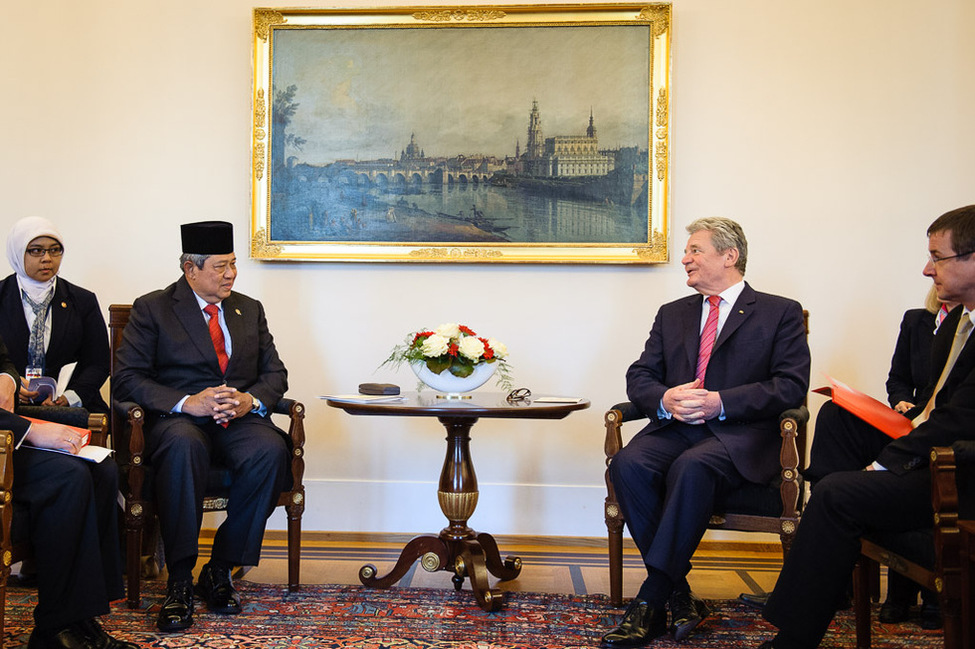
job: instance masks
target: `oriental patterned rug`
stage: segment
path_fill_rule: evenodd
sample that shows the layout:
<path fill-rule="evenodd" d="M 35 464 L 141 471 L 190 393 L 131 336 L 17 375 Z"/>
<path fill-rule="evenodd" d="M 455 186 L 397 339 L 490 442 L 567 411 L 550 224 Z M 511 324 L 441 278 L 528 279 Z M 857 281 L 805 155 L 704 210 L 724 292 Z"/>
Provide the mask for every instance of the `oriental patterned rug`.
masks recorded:
<path fill-rule="evenodd" d="M 506 593 L 506 605 L 500 612 L 487 613 L 478 608 L 471 592 L 448 589 L 395 588 L 383 591 L 354 586 L 304 586 L 300 592 L 290 596 L 284 587 L 243 582 L 237 584 L 243 599 L 244 610 L 239 616 L 221 616 L 208 613 L 204 605 L 198 605 L 194 626 L 184 634 L 161 634 L 153 623 L 164 585 L 160 582 L 146 582 L 143 602 L 148 608 L 128 610 L 122 601 L 114 604 L 112 613 L 102 619 L 103 626 L 115 636 L 148 648 L 168 649 L 197 647 L 211 649 L 251 648 L 382 649 L 567 649 L 598 647 L 600 636 L 615 625 L 622 611 L 610 608 L 605 595 L 576 596 L 517 592 Z M 773 629 L 752 609 L 731 601 L 710 602 L 715 611 L 688 640 L 679 646 L 667 635 L 650 646 L 665 649 L 753 648 L 771 635 Z M 25 646 L 32 626 L 31 612 L 36 601 L 36 591 L 12 586 L 7 591 L 4 648 Z M 922 631 L 916 625 L 879 625 L 874 611 L 873 647 L 877 649 L 943 647 L 941 632 Z M 852 611 L 839 614 L 822 646 L 829 649 L 855 646 Z"/>

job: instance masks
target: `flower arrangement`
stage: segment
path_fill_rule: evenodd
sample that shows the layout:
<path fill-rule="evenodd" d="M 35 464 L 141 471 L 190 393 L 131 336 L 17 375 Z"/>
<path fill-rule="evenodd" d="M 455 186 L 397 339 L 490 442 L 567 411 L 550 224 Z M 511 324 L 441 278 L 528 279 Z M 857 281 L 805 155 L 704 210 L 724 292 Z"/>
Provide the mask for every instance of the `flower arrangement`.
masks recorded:
<path fill-rule="evenodd" d="M 497 385 L 510 391 L 511 381 L 510 368 L 507 362 L 507 349 L 504 343 L 492 338 L 479 337 L 470 327 L 454 323 L 445 323 L 432 330 L 425 330 L 409 334 L 401 344 L 396 346 L 382 365 L 398 366 L 404 363 L 412 364 L 422 363 L 434 374 L 440 374 L 446 370 L 456 377 L 465 378 L 474 373 L 476 367 L 486 364 L 496 364 Z"/>

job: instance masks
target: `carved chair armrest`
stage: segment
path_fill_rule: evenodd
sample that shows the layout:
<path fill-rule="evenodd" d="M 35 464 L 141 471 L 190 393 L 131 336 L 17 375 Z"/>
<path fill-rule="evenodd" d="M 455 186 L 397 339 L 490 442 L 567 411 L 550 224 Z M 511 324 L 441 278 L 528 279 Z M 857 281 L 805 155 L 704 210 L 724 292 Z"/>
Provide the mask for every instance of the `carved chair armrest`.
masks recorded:
<path fill-rule="evenodd" d="M 604 414 L 604 421 L 606 432 L 604 447 L 607 467 L 612 458 L 623 446 L 621 429 L 624 422 L 640 419 L 647 417 L 631 402 L 622 402 L 613 406 Z"/>
<path fill-rule="evenodd" d="M 809 414 L 808 410 L 804 405 L 784 412 L 779 416 L 780 435 L 782 439 L 780 453 L 780 476 L 781 480 L 779 489 L 782 507 L 781 519 L 795 519 L 801 507 L 800 492 L 799 454 L 797 444 L 797 436 L 800 428 L 808 422 Z"/>
<path fill-rule="evenodd" d="M 305 435 L 303 422 L 305 414 L 305 408 L 302 403 L 294 399 L 282 398 L 275 406 L 273 413 L 287 415 L 290 420 L 288 433 L 291 443 L 291 456 L 290 469 L 292 477 L 292 486 L 293 498 L 298 497 L 294 504 L 298 507 L 300 517 L 300 508 L 303 504 L 303 487 L 302 483 L 304 470 L 304 451 Z"/>

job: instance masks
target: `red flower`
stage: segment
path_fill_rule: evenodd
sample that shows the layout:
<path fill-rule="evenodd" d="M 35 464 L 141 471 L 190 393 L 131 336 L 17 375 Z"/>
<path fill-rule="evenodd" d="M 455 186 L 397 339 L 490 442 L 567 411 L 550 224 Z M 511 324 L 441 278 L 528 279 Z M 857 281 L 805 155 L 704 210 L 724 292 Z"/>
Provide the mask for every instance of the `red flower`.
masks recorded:
<path fill-rule="evenodd" d="M 458 351 L 459 347 L 456 343 L 451 343 L 448 347 L 448 355 L 456 357 L 458 355 Z"/>
<path fill-rule="evenodd" d="M 487 339 L 483 338 L 477 338 L 482 342 L 484 346 L 483 358 L 490 359 L 494 358 L 494 351 L 489 344 Z"/>
<path fill-rule="evenodd" d="M 476 333 L 468 327 L 464 325 L 459 325 L 458 327 L 459 331 L 469 336 L 476 336 Z"/>
<path fill-rule="evenodd" d="M 435 332 L 429 331 L 421 331 L 416 334 L 410 346 L 416 346 L 418 343 L 432 335 Z"/>

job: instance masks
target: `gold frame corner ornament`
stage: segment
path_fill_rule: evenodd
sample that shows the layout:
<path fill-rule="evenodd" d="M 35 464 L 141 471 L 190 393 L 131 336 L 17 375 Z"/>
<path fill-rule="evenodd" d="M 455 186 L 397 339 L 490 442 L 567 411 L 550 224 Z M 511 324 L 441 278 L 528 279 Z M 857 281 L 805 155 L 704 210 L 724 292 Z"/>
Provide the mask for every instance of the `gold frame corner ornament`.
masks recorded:
<path fill-rule="evenodd" d="M 254 232 L 251 243 L 251 257 L 257 259 L 272 259 L 280 257 L 283 250 L 281 246 L 269 243 L 266 230 L 261 229 Z"/>
<path fill-rule="evenodd" d="M 670 2 L 633 3 L 446 6 L 395 6 L 363 9 L 253 8 L 252 171 L 251 254 L 254 259 L 344 262 L 464 263 L 657 264 L 669 261 L 669 201 L 671 173 L 671 35 L 672 7 Z M 613 217 L 633 219 L 612 206 L 604 209 L 606 216 L 572 217 L 585 226 L 584 236 L 539 236 L 517 222 L 514 236 L 479 237 L 461 233 L 455 238 L 422 238 L 412 229 L 404 237 L 395 226 L 381 231 L 395 241 L 382 240 L 355 230 L 337 235 L 318 223 L 311 229 L 318 210 L 298 234 L 278 225 L 282 214 L 293 220 L 291 212 L 279 212 L 281 196 L 291 199 L 302 193 L 291 189 L 271 191 L 272 178 L 289 178 L 290 158 L 297 158 L 300 169 L 340 164 L 352 159 L 351 172 L 366 174 L 373 157 L 357 158 L 335 145 L 317 159 L 283 151 L 280 116 L 285 113 L 278 97 L 290 82 L 276 79 L 277 69 L 296 63 L 309 67 L 315 60 L 276 50 L 274 44 L 316 29 L 325 43 L 364 43 L 366 35 L 381 35 L 380 47 L 392 47 L 406 30 L 436 38 L 471 38 L 482 43 L 503 42 L 502 33 L 529 33 L 539 27 L 548 28 L 627 28 L 627 44 L 628 68 L 614 58 L 593 68 L 645 74 L 637 97 L 619 121 L 640 126 L 640 134 L 622 142 L 635 153 L 612 149 L 605 154 L 627 162 L 636 158 L 633 196 L 639 195 L 638 221 L 645 205 L 646 229 L 613 230 L 600 225 Z M 529 58 L 540 46 L 528 36 L 513 46 Z M 337 208 L 328 218 L 358 223 L 356 210 L 346 208 L 340 217 Z M 506 181 L 489 169 L 478 179 L 481 183 Z M 379 73 L 369 76 L 368 70 L 358 82 L 378 85 Z M 606 189 L 601 189 L 610 205 L 625 205 Z M 305 125 L 304 131 L 286 132 L 308 138 L 315 130 Z M 382 220 L 373 207 L 361 218 Z M 328 116 L 331 105 L 322 104 L 315 114 Z M 518 191 L 569 191 L 566 187 Z M 524 218 L 541 218 L 540 212 L 526 212 Z M 411 99 L 407 95 L 390 97 L 391 102 Z M 299 95 L 292 105 L 299 106 L 308 99 Z M 593 172 L 590 181 L 605 173 L 610 183 L 609 172 Z M 529 145 L 522 132 L 520 145 L 527 151 Z M 443 41 L 433 40 L 426 46 L 431 49 Z M 375 182 L 374 176 L 362 175 L 366 182 Z M 475 224 L 476 211 L 467 207 Z M 317 142 L 320 152 L 329 142 Z M 287 232 L 299 239 L 281 238 Z M 460 111 L 476 110 L 464 104 Z M 630 196 L 630 183 L 622 199 Z M 404 218 L 397 206 L 395 217 Z M 522 161 L 517 152 L 511 160 Z M 547 140 L 556 140 L 546 131 Z"/>

